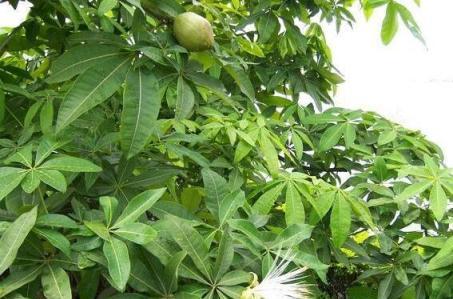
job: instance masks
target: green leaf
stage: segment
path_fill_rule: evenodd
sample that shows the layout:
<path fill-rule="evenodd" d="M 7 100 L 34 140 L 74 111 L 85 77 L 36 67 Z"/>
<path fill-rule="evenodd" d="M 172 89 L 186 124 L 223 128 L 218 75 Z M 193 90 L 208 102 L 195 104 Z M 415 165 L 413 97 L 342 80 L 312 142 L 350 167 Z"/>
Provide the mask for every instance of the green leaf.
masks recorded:
<path fill-rule="evenodd" d="M 138 244 L 146 244 L 150 242 L 157 236 L 157 232 L 150 226 L 142 223 L 131 223 L 121 226 L 111 232 L 125 239 Z"/>
<path fill-rule="evenodd" d="M 427 270 L 431 271 L 447 267 L 453 264 L 453 237 L 450 237 L 445 243 L 441 249 L 438 252 L 429 262 L 427 266 Z"/>
<path fill-rule="evenodd" d="M 146 143 L 154 128 L 158 115 L 160 109 L 161 95 L 157 81 L 154 75 L 140 68 L 128 73 L 124 90 L 123 103 L 120 132 L 121 136 L 121 144 L 122 148 L 129 158 L 137 154 L 145 147 Z"/>
<path fill-rule="evenodd" d="M 449 274 L 451 275 L 449 277 L 441 278 L 434 278 L 432 284 L 433 293 L 430 298 L 435 299 L 447 299 L 452 297 L 453 295 L 453 275 Z"/>
<path fill-rule="evenodd" d="M 285 186 L 285 184 L 281 183 L 276 186 L 272 188 L 267 191 L 262 195 L 257 200 L 252 207 L 253 212 L 257 214 L 263 215 L 267 215 L 271 210 L 275 202 L 279 196 L 280 196 L 281 192 Z"/>
<path fill-rule="evenodd" d="M 246 52 L 255 56 L 260 57 L 265 57 L 265 56 L 261 48 L 255 43 L 249 41 L 249 40 L 240 37 L 240 38 L 237 39 L 237 41 L 241 49 Z"/>
<path fill-rule="evenodd" d="M 63 174 L 60 172 L 56 170 L 46 169 L 38 169 L 37 168 L 36 173 L 40 180 L 46 184 L 61 192 L 66 192 L 67 185 L 66 180 Z"/>
<path fill-rule="evenodd" d="M 203 168 L 201 172 L 203 179 L 204 186 L 206 193 L 206 197 L 205 199 L 207 207 L 213 215 L 215 215 L 220 219 L 221 218 L 219 214 L 221 204 L 223 200 L 229 193 L 228 185 L 225 179 L 221 176 L 208 168 Z"/>
<path fill-rule="evenodd" d="M 4 91 L 1 88 L 0 90 L 0 126 L 2 126 L 5 115 L 6 110 L 5 95 Z"/>
<path fill-rule="evenodd" d="M 51 101 L 46 101 L 43 105 L 40 112 L 40 127 L 43 134 L 46 135 L 51 134 L 54 115 L 54 109 L 53 102 Z"/>
<path fill-rule="evenodd" d="M 47 169 L 63 171 L 72 172 L 98 172 L 102 170 L 102 168 L 87 160 L 80 158 L 73 157 L 67 156 L 62 156 L 60 157 L 54 158 L 43 163 L 39 168 L 42 169 Z"/>
<path fill-rule="evenodd" d="M 161 189 L 148 190 L 143 192 L 131 199 L 122 213 L 116 221 L 112 228 L 119 228 L 127 224 L 132 223 L 137 220 L 140 216 L 152 207 L 154 203 L 158 201 L 166 191 L 166 188 L 159 188 Z"/>
<path fill-rule="evenodd" d="M 232 228 L 241 232 L 247 236 L 252 242 L 258 245 L 264 249 L 265 245 L 260 233 L 256 228 L 250 221 L 243 219 L 231 219 L 231 220 L 227 222 L 230 224 L 231 228 Z"/>
<path fill-rule="evenodd" d="M 333 243 L 336 247 L 340 248 L 347 238 L 350 230 L 351 224 L 351 207 L 348 201 L 347 201 L 341 196 L 337 196 L 334 202 L 331 214 L 330 223 L 330 227 L 332 235 L 332 239 Z"/>
<path fill-rule="evenodd" d="M 32 162 L 33 164 L 32 157 L 32 144 L 28 144 L 22 148 L 11 156 L 6 159 L 5 163 L 9 163 L 16 162 L 24 165 L 29 168 L 32 168 Z"/>
<path fill-rule="evenodd" d="M 419 39 L 425 45 L 425 41 L 421 33 L 421 31 L 412 14 L 406 7 L 399 3 L 393 3 L 396 7 L 399 14 L 405 25 L 409 30 L 415 38 Z"/>
<path fill-rule="evenodd" d="M 244 205 L 245 201 L 245 195 L 243 191 L 238 190 L 238 191 L 229 194 L 221 201 L 219 209 L 219 225 L 220 227 L 224 225 L 233 215 L 238 209 Z"/>
<path fill-rule="evenodd" d="M 36 221 L 37 215 L 37 207 L 35 207 L 28 212 L 23 214 L 16 219 L 6 230 L 2 235 L 0 241 L 0 275 L 14 262 L 18 251 L 28 234 L 33 227 Z M 0 291 L 1 294 L 1 288 Z"/>
<path fill-rule="evenodd" d="M 306 224 L 302 224 L 294 224 L 289 226 L 281 232 L 273 242 L 272 247 L 280 249 L 283 248 L 291 248 L 298 245 L 303 241 L 309 238 L 311 235 L 313 228 L 312 226 Z"/>
<path fill-rule="evenodd" d="M 391 129 L 393 130 L 388 130 L 381 132 L 378 138 L 378 145 L 383 145 L 393 141 L 397 136 L 397 134 L 396 130 Z"/>
<path fill-rule="evenodd" d="M 168 231 L 172 236 L 176 242 L 182 249 L 186 251 L 191 258 L 195 265 L 201 272 L 205 277 L 210 277 L 210 273 L 209 264 L 207 260 L 208 256 L 208 249 L 202 236 L 191 226 L 189 222 L 183 220 L 175 216 L 167 215 L 164 220 L 168 223 Z"/>
<path fill-rule="evenodd" d="M 45 214 L 39 216 L 36 221 L 36 226 L 41 226 L 54 227 L 63 228 L 74 229 L 79 227 L 77 223 L 73 220 L 67 216 L 58 214 Z"/>
<path fill-rule="evenodd" d="M 122 241 L 112 237 L 109 241 L 104 242 L 103 251 L 104 255 L 107 260 L 108 270 L 110 276 L 114 284 L 114 287 L 121 291 L 125 289 L 127 282 L 129 278 L 131 267 L 127 245 Z"/>
<path fill-rule="evenodd" d="M 197 151 L 192 150 L 187 148 L 187 147 L 176 144 L 167 143 L 166 146 L 167 147 L 169 151 L 170 150 L 181 156 L 185 156 L 189 158 L 195 162 L 199 165 L 205 168 L 209 167 L 210 166 L 210 162 L 201 154 Z"/>
<path fill-rule="evenodd" d="M 192 112 L 195 102 L 194 94 L 191 88 L 188 83 L 184 80 L 182 76 L 179 76 L 177 84 L 177 95 L 176 104 L 175 119 L 179 120 L 188 118 Z"/>
<path fill-rule="evenodd" d="M 401 202 L 406 200 L 416 195 L 421 193 L 427 189 L 432 185 L 432 181 L 430 180 L 423 180 L 412 184 L 407 187 L 400 194 L 399 193 L 395 199 L 396 202 Z"/>
<path fill-rule="evenodd" d="M 101 222 L 91 221 L 85 221 L 84 224 L 87 228 L 93 232 L 98 236 L 107 241 L 110 239 L 110 236 L 108 228 L 102 223 Z"/>
<path fill-rule="evenodd" d="M 387 45 L 391 42 L 395 35 L 398 29 L 398 19 L 397 8 L 393 1 L 388 3 L 386 11 L 386 14 L 382 24 L 381 33 L 381 39 L 384 44 Z"/>
<path fill-rule="evenodd" d="M 385 299 L 389 298 L 394 284 L 394 277 L 392 272 L 388 274 L 387 274 L 384 279 L 380 281 L 378 291 L 378 295 L 377 299 Z"/>
<path fill-rule="evenodd" d="M 313 207 L 320 221 L 327 213 L 330 209 L 334 201 L 336 196 L 336 192 L 334 191 L 328 191 L 326 192 L 322 192 L 317 199 L 313 199 L 312 197 L 307 197 L 307 199 Z"/>
<path fill-rule="evenodd" d="M 216 262 L 213 269 L 214 279 L 216 282 L 227 272 L 231 265 L 233 261 L 234 255 L 234 248 L 233 239 L 230 234 L 229 230 L 226 230 L 222 233 L 222 237 L 219 244 L 217 255 Z"/>
<path fill-rule="evenodd" d="M 354 126 L 350 124 L 346 124 L 345 128 L 344 137 L 345 144 L 347 148 L 351 147 L 354 143 L 356 139 L 356 130 Z"/>
<path fill-rule="evenodd" d="M 4 298 L 7 295 L 25 285 L 35 280 L 42 272 L 43 264 L 29 266 L 13 272 L 8 276 L 4 278 L 0 281 L 0 298 Z"/>
<path fill-rule="evenodd" d="M 258 19 L 258 21 L 256 25 L 259 35 L 259 42 L 264 43 L 265 43 L 270 40 L 273 35 L 278 32 L 279 26 L 279 22 L 277 17 L 271 11 Z"/>
<path fill-rule="evenodd" d="M 118 204 L 118 200 L 116 198 L 109 196 L 101 196 L 99 200 L 100 206 L 101 206 L 104 213 L 105 223 L 108 227 L 112 224 L 113 218 L 117 209 Z"/>
<path fill-rule="evenodd" d="M 343 136 L 345 129 L 346 124 L 338 124 L 340 125 L 335 125 L 328 128 L 322 135 L 319 142 L 319 146 L 318 147 L 320 151 L 326 151 L 330 149 L 339 143 L 340 138 Z"/>
<path fill-rule="evenodd" d="M 53 62 L 50 69 L 51 75 L 45 80 L 51 84 L 68 80 L 77 75 L 82 73 L 88 69 L 119 55 L 120 48 L 108 45 L 92 44 L 85 44 L 71 48 Z"/>
<path fill-rule="evenodd" d="M 303 223 L 305 220 L 305 212 L 301 197 L 297 190 L 292 182 L 287 185 L 286 194 L 285 219 L 286 219 L 287 226 L 298 223 Z"/>
<path fill-rule="evenodd" d="M 448 198 L 439 181 L 435 181 L 432 187 L 430 194 L 430 208 L 433 212 L 434 216 L 436 217 L 437 221 L 441 221 L 444 215 L 447 210 L 448 204 Z"/>
<path fill-rule="evenodd" d="M 27 174 L 23 180 L 21 184 L 23 190 L 27 193 L 31 193 L 38 187 L 40 183 L 40 179 L 37 173 L 37 171 L 33 170 L 31 170 L 27 172 Z"/>
<path fill-rule="evenodd" d="M 77 11 L 74 6 L 73 2 L 70 0 L 59 0 L 59 1 L 63 8 L 66 12 L 72 21 L 75 25 L 76 30 L 77 29 L 80 22 L 80 17 Z"/>
<path fill-rule="evenodd" d="M 228 65 L 224 66 L 224 68 L 227 72 L 234 80 L 239 87 L 243 94 L 244 93 L 249 99 L 254 100 L 255 98 L 255 91 L 253 86 L 248 76 L 241 68 L 230 65 Z"/>
<path fill-rule="evenodd" d="M 55 230 L 40 228 L 34 227 L 33 232 L 44 238 L 51 244 L 65 254 L 66 256 L 70 257 L 71 255 L 70 243 L 68 239 L 62 234 Z"/>
<path fill-rule="evenodd" d="M 43 161 L 57 149 L 62 146 L 67 142 L 65 141 L 56 141 L 50 138 L 46 137 L 44 137 L 39 144 L 38 147 L 36 154 L 35 161 L 35 167 L 39 166 Z"/>
<path fill-rule="evenodd" d="M 44 294 L 47 299 L 71 299 L 72 295 L 70 282 L 68 274 L 61 268 L 52 264 L 48 264 L 44 270 L 41 279 Z"/>
<path fill-rule="evenodd" d="M 101 0 L 103 1 L 99 4 L 98 11 L 98 15 L 101 16 L 105 14 L 111 10 L 118 4 L 118 0 Z"/>
<path fill-rule="evenodd" d="M 258 139 L 259 145 L 267 165 L 270 174 L 275 178 L 278 174 L 280 166 L 277 150 L 275 148 L 270 138 L 268 131 L 261 129 L 260 136 L 259 141 Z"/>
<path fill-rule="evenodd" d="M 225 274 L 222 278 L 219 283 L 219 285 L 224 286 L 235 286 L 246 283 L 250 282 L 251 278 L 251 274 L 247 272 L 239 270 L 235 270 Z"/>
<path fill-rule="evenodd" d="M 178 286 L 178 281 L 179 269 L 182 262 L 186 256 L 186 252 L 185 251 L 181 251 L 172 256 L 172 258 L 168 263 L 165 268 L 163 275 L 163 281 L 164 279 L 166 285 L 165 287 L 168 293 L 173 293 L 177 290 Z"/>
<path fill-rule="evenodd" d="M 130 57 L 117 57 L 99 64 L 94 68 L 89 69 L 79 76 L 71 88 L 66 95 L 60 107 L 57 120 L 56 131 L 58 132 L 75 120 L 81 115 L 108 99 L 111 96 L 117 91 L 123 82 L 130 67 Z"/>

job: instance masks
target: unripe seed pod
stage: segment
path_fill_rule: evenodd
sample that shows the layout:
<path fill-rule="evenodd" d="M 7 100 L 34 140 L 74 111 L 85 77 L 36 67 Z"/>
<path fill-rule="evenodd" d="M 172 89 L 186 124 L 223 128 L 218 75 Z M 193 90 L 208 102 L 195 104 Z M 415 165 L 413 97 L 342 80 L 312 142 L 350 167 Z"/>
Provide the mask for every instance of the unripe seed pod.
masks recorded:
<path fill-rule="evenodd" d="M 185 48 L 190 51 L 203 51 L 209 49 L 213 46 L 214 42 L 214 37 L 212 28 L 209 22 L 204 18 L 194 13 L 190 12 L 185 12 L 175 17 L 174 22 L 174 34 L 179 44 Z"/>

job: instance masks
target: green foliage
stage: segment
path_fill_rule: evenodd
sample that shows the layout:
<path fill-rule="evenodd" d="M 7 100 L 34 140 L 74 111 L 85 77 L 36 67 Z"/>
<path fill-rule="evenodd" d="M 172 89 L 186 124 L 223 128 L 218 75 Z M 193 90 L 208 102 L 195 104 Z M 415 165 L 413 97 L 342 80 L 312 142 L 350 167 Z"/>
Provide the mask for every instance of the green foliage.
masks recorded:
<path fill-rule="evenodd" d="M 331 53 L 322 30 L 327 22 L 334 22 L 340 31 L 342 25 L 354 23 L 351 0 L 258 1 L 106 0 L 31 0 L 32 8 L 28 18 L 16 28 L 0 30 L 0 298 L 190 298 L 239 298 L 256 276 L 260 282 L 278 256 L 291 257 L 290 268 L 306 267 L 306 282 L 315 298 L 453 298 L 452 172 L 442 164 L 442 151 L 419 132 L 408 130 L 372 112 L 354 111 L 331 106 L 337 85 L 344 81 L 333 66 Z M 191 52 L 176 43 L 171 31 L 173 17 L 188 10 L 209 19 L 215 34 L 215 46 L 209 51 Z M 420 30 L 408 9 L 394 0 L 361 0 L 360 5 L 368 18 L 376 8 L 386 10 L 381 37 L 386 45 L 395 37 L 400 20 L 421 41 Z"/>

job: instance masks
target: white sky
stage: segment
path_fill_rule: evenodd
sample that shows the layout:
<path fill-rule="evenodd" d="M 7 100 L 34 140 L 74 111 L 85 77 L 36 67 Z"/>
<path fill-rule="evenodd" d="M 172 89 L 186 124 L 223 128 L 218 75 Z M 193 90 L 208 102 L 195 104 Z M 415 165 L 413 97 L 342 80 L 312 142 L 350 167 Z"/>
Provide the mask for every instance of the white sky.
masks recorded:
<path fill-rule="evenodd" d="M 422 30 L 428 49 L 412 36 L 402 23 L 394 41 L 388 46 L 383 46 L 380 41 L 379 33 L 384 9 L 378 9 L 370 21 L 366 22 L 363 16 L 356 12 L 357 22 L 352 30 L 344 26 L 338 36 L 333 27 L 326 31 L 326 35 L 333 52 L 335 65 L 344 75 L 346 82 L 340 86 L 335 101 L 338 106 L 375 111 L 409 128 L 421 131 L 444 150 L 447 166 L 453 166 L 453 36 L 453 19 L 451 15 L 453 8 L 453 0 L 423 0 L 420 8 L 414 6 L 412 0 L 401 0 L 400 2 L 409 6 Z M 22 3 L 16 12 L 5 3 L 0 4 L 0 27 L 17 25 L 24 19 L 28 7 Z"/>
<path fill-rule="evenodd" d="M 400 2 L 407 5 L 413 13 L 422 31 L 428 49 L 411 35 L 404 25 L 400 23 L 398 34 L 389 46 L 384 46 L 380 41 L 380 27 L 384 12 L 382 8 L 378 10 L 367 23 L 362 14 L 356 13 L 357 21 L 352 30 L 345 26 L 338 36 L 333 26 L 326 34 L 333 53 L 335 66 L 344 74 L 346 82 L 340 85 L 335 101 L 337 106 L 375 111 L 386 117 L 411 129 L 419 130 L 443 149 L 447 166 L 453 166 L 453 35 L 452 0 L 423 0 L 420 8 L 416 7 L 411 0 L 401 0 Z"/>

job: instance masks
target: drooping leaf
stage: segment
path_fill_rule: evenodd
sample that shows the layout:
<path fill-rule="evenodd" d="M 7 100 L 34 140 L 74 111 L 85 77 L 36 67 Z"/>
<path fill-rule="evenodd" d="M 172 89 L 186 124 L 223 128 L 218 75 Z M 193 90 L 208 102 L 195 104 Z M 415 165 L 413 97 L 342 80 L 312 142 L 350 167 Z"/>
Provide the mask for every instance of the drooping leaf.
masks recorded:
<path fill-rule="evenodd" d="M 386 45 L 390 43 L 396 34 L 396 33 L 398 29 L 398 17 L 397 10 L 396 6 L 393 1 L 387 4 L 386 14 L 382 24 L 381 33 L 381 38 L 382 42 Z"/>

